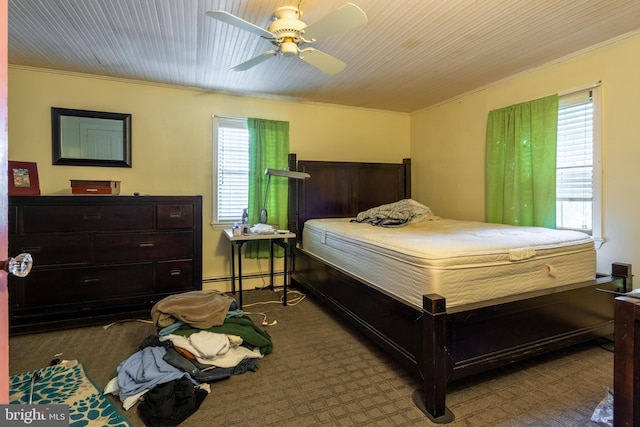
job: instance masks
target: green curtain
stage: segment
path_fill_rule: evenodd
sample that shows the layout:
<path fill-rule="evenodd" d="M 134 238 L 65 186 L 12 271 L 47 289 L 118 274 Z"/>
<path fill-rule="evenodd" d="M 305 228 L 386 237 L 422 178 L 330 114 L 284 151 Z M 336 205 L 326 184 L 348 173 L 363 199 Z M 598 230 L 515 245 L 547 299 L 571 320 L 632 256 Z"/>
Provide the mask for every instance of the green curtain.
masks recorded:
<path fill-rule="evenodd" d="M 288 165 L 289 141 L 289 122 L 249 118 L 247 123 L 249 132 L 249 221 L 251 225 L 259 223 L 262 208 L 267 187 L 268 178 L 264 173 L 266 168 L 279 169 L 285 169 Z M 268 223 L 280 229 L 286 229 L 288 221 L 288 179 L 281 177 L 271 177 L 266 208 L 268 212 Z M 249 241 L 246 247 L 245 258 L 268 258 L 270 241 Z M 275 255 L 279 257 L 283 256 L 282 248 L 276 247 Z"/>
<path fill-rule="evenodd" d="M 556 154 L 558 111 L 558 95 L 552 95 L 547 97 L 491 111 L 488 118 L 486 141 L 486 205 L 488 222 L 525 226 L 540 226 L 550 228 L 556 228 Z"/>

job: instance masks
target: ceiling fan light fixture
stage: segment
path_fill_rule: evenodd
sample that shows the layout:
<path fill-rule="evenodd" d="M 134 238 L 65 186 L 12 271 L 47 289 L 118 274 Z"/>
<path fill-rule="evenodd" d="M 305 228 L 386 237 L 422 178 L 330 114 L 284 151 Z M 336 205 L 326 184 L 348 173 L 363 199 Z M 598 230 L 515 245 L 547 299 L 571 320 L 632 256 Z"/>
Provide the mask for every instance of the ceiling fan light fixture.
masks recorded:
<path fill-rule="evenodd" d="M 288 40 L 284 39 L 286 40 L 282 42 L 280 46 L 280 51 L 283 56 L 287 57 L 294 56 L 298 54 L 298 47 L 296 43 L 292 40 Z"/>

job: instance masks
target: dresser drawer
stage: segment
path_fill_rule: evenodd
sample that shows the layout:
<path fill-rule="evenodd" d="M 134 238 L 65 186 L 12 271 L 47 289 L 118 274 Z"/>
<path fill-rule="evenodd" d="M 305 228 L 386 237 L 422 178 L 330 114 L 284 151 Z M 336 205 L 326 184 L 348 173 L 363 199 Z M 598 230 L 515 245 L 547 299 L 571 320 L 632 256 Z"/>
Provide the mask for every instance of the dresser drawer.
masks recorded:
<path fill-rule="evenodd" d="M 7 230 L 9 234 L 9 235 L 18 233 L 18 207 L 16 206 L 12 206 L 10 205 L 8 209 L 8 219 Z"/>
<path fill-rule="evenodd" d="M 91 256 L 92 252 L 91 247 L 90 236 L 85 234 L 76 235 L 72 234 L 67 234 L 63 235 L 29 236 L 9 236 L 9 254 L 18 254 L 24 252 L 30 253 L 33 257 L 34 267 L 38 268 L 44 266 L 74 264 L 87 264 L 91 262 Z"/>
<path fill-rule="evenodd" d="M 157 229 L 193 228 L 193 205 L 189 204 L 178 204 L 176 205 L 158 205 L 156 209 L 156 213 Z"/>
<path fill-rule="evenodd" d="M 113 262 L 139 259 L 144 260 L 157 259 L 164 260 L 169 259 L 192 258 L 194 253 L 194 239 L 193 230 L 185 231 L 138 233 L 104 234 L 95 234 L 95 262 Z"/>
<path fill-rule="evenodd" d="M 105 323 L 120 319 L 147 316 L 153 304 L 168 295 L 202 289 L 202 196 L 171 196 L 85 195 L 43 196 L 9 196 L 7 224 L 9 251 L 13 255 L 23 252 L 30 252 L 34 259 L 34 268 L 27 277 L 7 276 L 10 327 L 11 334 L 19 334 Z"/>
<path fill-rule="evenodd" d="M 28 289 L 24 296 L 24 304 L 29 307 L 86 302 L 152 292 L 153 282 L 153 268 L 152 263 L 101 267 L 91 267 L 33 271 L 24 279 L 24 283 L 19 285 Z"/>
<path fill-rule="evenodd" d="M 193 260 L 185 260 L 181 261 L 162 261 L 157 263 L 155 292 L 172 292 L 178 290 L 195 290 L 194 286 L 193 269 Z"/>
<path fill-rule="evenodd" d="M 69 205 L 63 206 L 49 205 L 42 206 L 28 205 L 23 206 L 21 232 L 28 233 L 53 232 L 105 230 L 153 229 L 154 205 L 147 205 Z"/>

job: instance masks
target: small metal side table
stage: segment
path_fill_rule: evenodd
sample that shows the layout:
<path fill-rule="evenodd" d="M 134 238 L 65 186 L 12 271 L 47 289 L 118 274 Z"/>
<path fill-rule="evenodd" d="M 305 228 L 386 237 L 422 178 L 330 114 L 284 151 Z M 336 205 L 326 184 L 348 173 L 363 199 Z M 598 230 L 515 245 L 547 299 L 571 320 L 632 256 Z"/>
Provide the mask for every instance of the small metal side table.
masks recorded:
<path fill-rule="evenodd" d="M 272 289 L 274 285 L 274 246 L 277 245 L 284 249 L 284 288 L 283 305 L 287 306 L 287 286 L 289 271 L 289 246 L 288 239 L 296 238 L 296 234 L 291 232 L 281 233 L 259 234 L 253 234 L 234 236 L 232 229 L 225 229 L 224 233 L 231 243 L 231 261 L 232 283 L 232 291 L 234 295 L 236 291 L 235 281 L 236 282 L 235 253 L 237 248 L 237 255 L 238 273 L 237 277 L 238 281 L 239 298 L 238 299 L 239 307 L 241 310 L 243 305 L 242 296 L 242 247 L 247 241 L 266 240 L 270 241 L 270 285 Z"/>

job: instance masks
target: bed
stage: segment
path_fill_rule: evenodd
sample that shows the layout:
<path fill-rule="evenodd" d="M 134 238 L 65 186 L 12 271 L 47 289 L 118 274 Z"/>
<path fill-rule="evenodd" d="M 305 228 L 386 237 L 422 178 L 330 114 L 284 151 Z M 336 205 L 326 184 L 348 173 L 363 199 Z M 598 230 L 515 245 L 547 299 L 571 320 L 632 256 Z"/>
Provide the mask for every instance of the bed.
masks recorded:
<path fill-rule="evenodd" d="M 550 262 L 545 276 L 563 275 L 560 285 L 523 289 L 526 273 L 512 272 L 501 279 L 501 292 L 490 295 L 480 292 L 462 292 L 455 297 L 448 293 L 448 298 L 432 289 L 425 294 L 397 291 L 393 282 L 404 286 L 415 277 L 417 270 L 391 269 L 395 274 L 381 278 L 365 276 L 379 263 L 374 256 L 367 266 L 366 244 L 341 241 L 338 232 L 322 231 L 328 222 L 341 227 L 353 226 L 372 227 L 366 224 L 351 224 L 347 219 L 371 208 L 411 197 L 411 162 L 407 158 L 401 163 L 376 163 L 303 161 L 290 154 L 289 169 L 310 173 L 311 180 L 292 182 L 290 189 L 289 227 L 298 237 L 291 281 L 331 307 L 415 374 L 423 386 L 414 393 L 413 400 L 426 416 L 436 423 L 448 423 L 455 418 L 446 406 L 447 384 L 454 380 L 585 341 L 613 335 L 615 292 L 626 292 L 631 282 L 629 265 L 619 263 L 613 264 L 611 275 L 595 274 L 593 243 L 577 242 L 572 245 L 579 253 L 576 258 L 567 258 L 564 265 L 578 264 L 575 278 L 564 275 L 565 268 Z M 475 278 L 443 274 L 436 280 L 443 286 L 463 282 L 466 289 L 475 290 Z M 318 247 L 326 246 L 326 240 L 343 246 L 343 253 L 332 258 L 329 253 L 318 252 Z M 337 261 L 355 252 L 356 265 L 365 265 L 359 272 Z M 389 252 L 390 244 L 384 244 L 381 252 Z M 415 282 L 432 280 L 428 277 Z M 413 258 L 409 265 L 417 264 Z M 317 241 L 311 244 L 314 234 Z"/>

